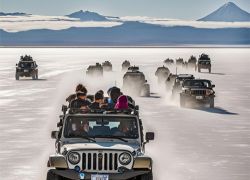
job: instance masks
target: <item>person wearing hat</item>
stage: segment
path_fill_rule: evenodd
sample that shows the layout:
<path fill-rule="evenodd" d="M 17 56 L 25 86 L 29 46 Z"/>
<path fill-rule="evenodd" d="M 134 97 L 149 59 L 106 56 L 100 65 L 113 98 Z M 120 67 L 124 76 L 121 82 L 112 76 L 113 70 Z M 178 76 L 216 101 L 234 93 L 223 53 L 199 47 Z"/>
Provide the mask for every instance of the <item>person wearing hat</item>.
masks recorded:
<path fill-rule="evenodd" d="M 77 92 L 76 93 L 77 98 L 70 103 L 70 107 L 76 109 L 88 109 L 88 106 L 92 103 L 86 99 L 86 94 L 87 96 L 86 92 L 79 91 Z"/>

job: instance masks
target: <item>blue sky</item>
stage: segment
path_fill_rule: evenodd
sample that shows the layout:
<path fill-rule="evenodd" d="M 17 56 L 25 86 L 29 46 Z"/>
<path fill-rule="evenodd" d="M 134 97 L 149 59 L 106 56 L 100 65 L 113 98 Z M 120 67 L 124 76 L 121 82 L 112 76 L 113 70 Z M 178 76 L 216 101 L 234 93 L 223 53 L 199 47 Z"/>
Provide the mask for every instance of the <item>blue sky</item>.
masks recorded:
<path fill-rule="evenodd" d="M 169 18 L 192 19 L 198 19 L 210 13 L 228 1 L 229 0 L 0 0 L 0 12 L 24 12 L 33 14 L 50 15 L 65 15 L 80 10 L 80 9 L 85 10 L 94 11 L 104 15 L 119 16 L 145 16 L 162 17 Z M 246 11 L 250 12 L 250 0 L 230 0 Z"/>

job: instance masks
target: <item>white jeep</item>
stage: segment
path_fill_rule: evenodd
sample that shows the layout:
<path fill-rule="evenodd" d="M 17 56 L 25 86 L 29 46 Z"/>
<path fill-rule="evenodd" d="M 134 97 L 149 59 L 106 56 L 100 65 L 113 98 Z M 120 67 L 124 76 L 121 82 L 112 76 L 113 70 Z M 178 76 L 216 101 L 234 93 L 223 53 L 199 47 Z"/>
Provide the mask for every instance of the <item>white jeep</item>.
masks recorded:
<path fill-rule="evenodd" d="M 98 180 L 125 180 L 129 179 L 148 180 L 153 180 L 152 167 L 152 159 L 145 155 L 145 144 L 154 138 L 154 132 L 146 132 L 146 141 L 144 141 L 143 129 L 142 122 L 137 114 L 138 113 L 110 112 L 89 112 L 85 113 L 79 112 L 71 113 L 67 111 L 60 118 L 60 122 L 58 123 L 59 131 L 52 131 L 51 136 L 56 139 L 56 153 L 49 157 L 48 165 L 49 169 L 47 175 L 47 180 L 66 180 L 71 179 L 75 180 L 79 179 Z"/>

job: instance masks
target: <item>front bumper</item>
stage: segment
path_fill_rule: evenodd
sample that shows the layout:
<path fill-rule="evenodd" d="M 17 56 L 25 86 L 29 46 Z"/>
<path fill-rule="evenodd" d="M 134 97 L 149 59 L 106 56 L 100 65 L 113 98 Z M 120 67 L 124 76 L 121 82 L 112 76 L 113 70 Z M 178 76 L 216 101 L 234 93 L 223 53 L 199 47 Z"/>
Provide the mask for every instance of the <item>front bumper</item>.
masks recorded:
<path fill-rule="evenodd" d="M 215 96 L 197 96 L 199 95 L 195 96 L 196 95 L 188 96 L 186 94 L 185 98 L 188 102 L 192 103 L 203 104 L 208 104 L 210 103 L 212 99 L 214 99 Z"/>
<path fill-rule="evenodd" d="M 139 176 L 145 174 L 149 173 L 151 171 L 149 170 L 129 170 L 122 173 L 112 173 L 108 174 L 110 180 L 124 180 Z M 78 180 L 80 179 L 79 174 L 80 173 L 74 170 L 66 169 L 67 170 L 50 169 L 49 172 L 58 175 L 62 177 L 74 180 Z M 91 180 L 91 175 L 97 173 L 88 173 L 83 172 L 85 176 L 84 179 L 85 180 Z"/>
<path fill-rule="evenodd" d="M 30 77 L 36 74 L 36 70 L 28 70 L 26 73 L 24 70 L 20 70 L 16 72 L 19 76 L 24 77 Z"/>

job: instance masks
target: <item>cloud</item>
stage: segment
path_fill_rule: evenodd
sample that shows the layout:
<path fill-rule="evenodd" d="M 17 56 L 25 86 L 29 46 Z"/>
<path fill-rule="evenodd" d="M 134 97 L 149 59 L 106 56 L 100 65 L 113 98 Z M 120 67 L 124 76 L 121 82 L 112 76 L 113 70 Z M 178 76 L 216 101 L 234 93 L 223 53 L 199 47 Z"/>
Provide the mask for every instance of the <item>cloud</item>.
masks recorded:
<path fill-rule="evenodd" d="M 119 18 L 123 21 L 137 21 L 152 24 L 165 26 L 169 27 L 174 26 L 189 26 L 197 28 L 208 28 L 212 29 L 221 28 L 250 28 L 250 22 L 224 22 L 200 21 L 183 20 L 177 19 L 156 18 L 141 16 L 134 16 L 136 17 L 131 16 L 127 16 L 125 17 L 124 17 Z"/>
<path fill-rule="evenodd" d="M 121 22 L 110 21 L 104 22 L 106 21 L 99 22 L 101 21 L 80 21 L 79 19 L 75 18 L 71 18 L 63 16 L 42 16 L 33 15 L 29 16 L 8 16 L 0 17 L 0 29 L 2 29 L 8 32 L 15 32 L 31 30 L 38 29 L 45 29 L 58 30 L 67 29 L 71 27 L 111 27 L 116 26 L 122 24 Z"/>
<path fill-rule="evenodd" d="M 71 18 L 64 16 L 47 16 L 31 15 L 26 16 L 4 16 L 0 17 L 0 29 L 10 32 L 15 32 L 31 30 L 38 29 L 45 29 L 58 30 L 67 29 L 71 27 L 111 27 L 120 25 L 126 21 L 137 21 L 141 22 L 169 27 L 174 26 L 189 26 L 197 28 L 208 28 L 212 29 L 221 28 L 250 28 L 250 22 L 213 22 L 195 21 L 174 19 L 158 18 L 142 16 L 129 16 L 118 18 L 120 19 L 114 18 L 110 18 L 111 21 L 81 21 L 77 18 Z"/>

